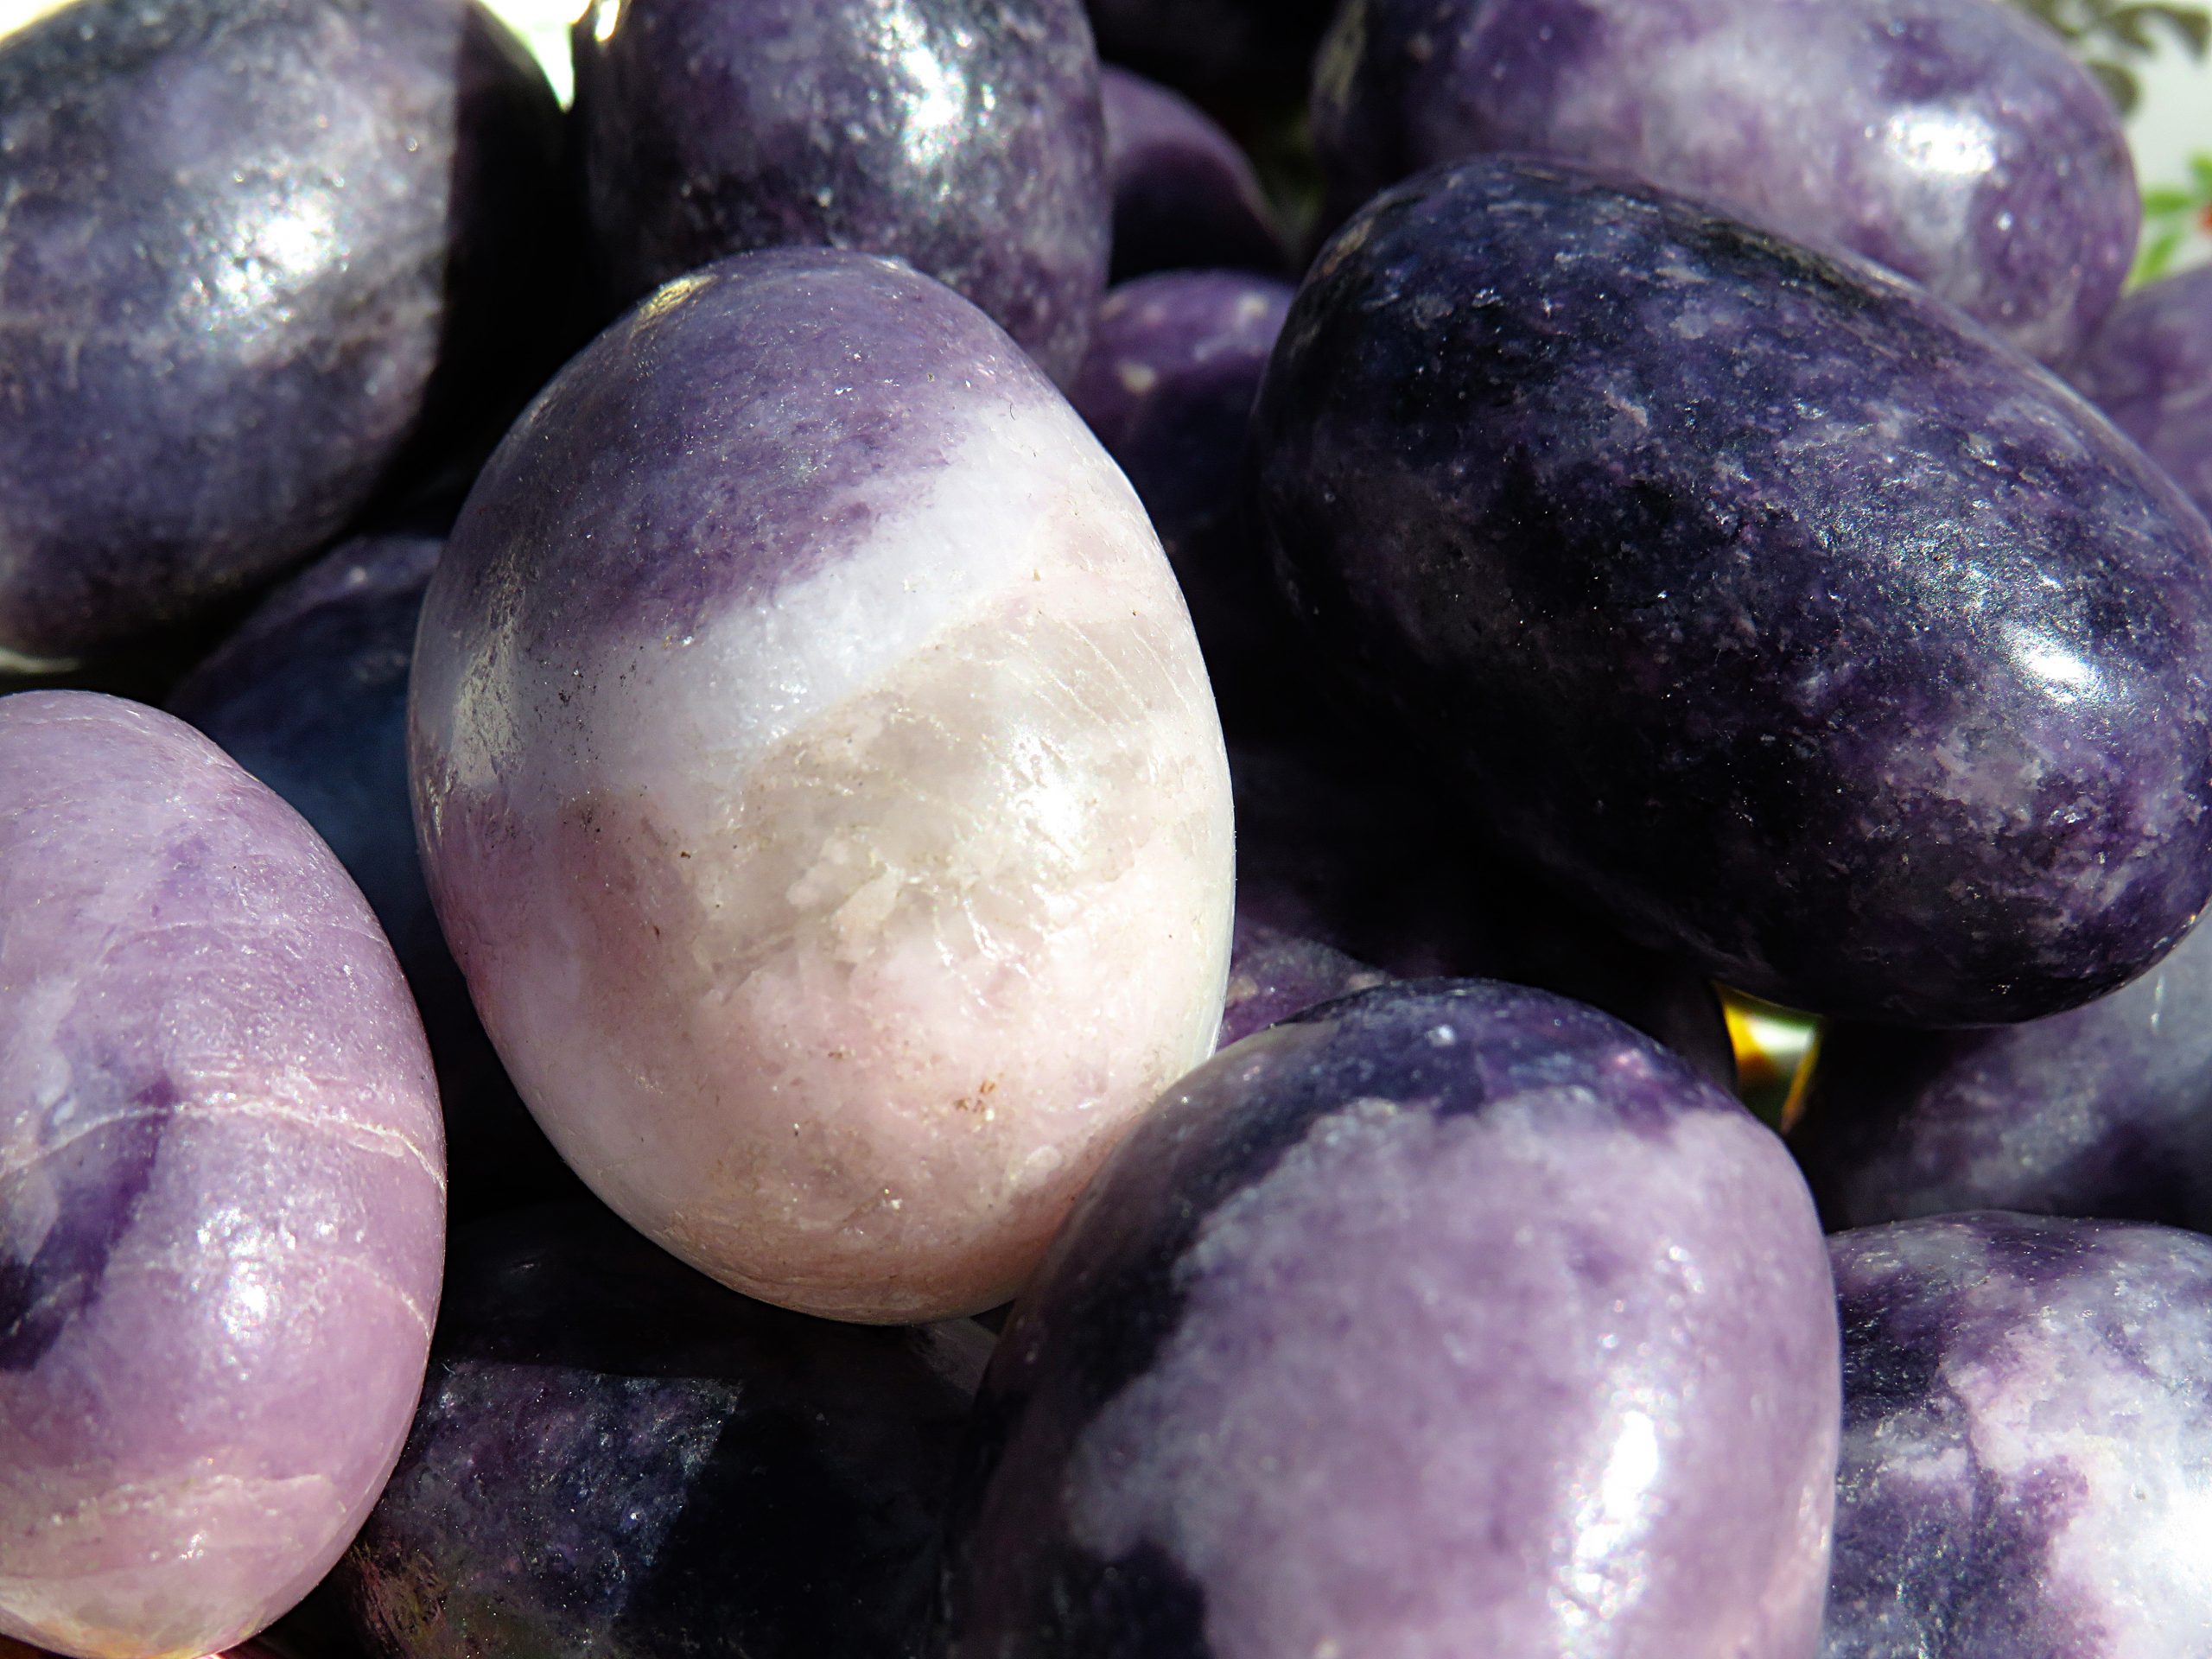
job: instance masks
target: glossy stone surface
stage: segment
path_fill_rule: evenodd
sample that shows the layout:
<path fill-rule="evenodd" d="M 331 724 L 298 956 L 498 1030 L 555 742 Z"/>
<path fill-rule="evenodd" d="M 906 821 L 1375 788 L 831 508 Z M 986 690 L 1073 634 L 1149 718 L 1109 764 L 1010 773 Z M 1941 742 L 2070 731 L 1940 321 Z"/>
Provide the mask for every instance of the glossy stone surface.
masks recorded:
<path fill-rule="evenodd" d="M 1117 283 L 1162 269 L 1217 267 L 1281 273 L 1289 266 L 1288 254 L 1252 164 L 1225 130 L 1190 101 L 1167 88 L 1110 65 L 1103 67 L 1101 81 L 1108 175 L 1113 195 L 1111 280 Z"/>
<path fill-rule="evenodd" d="M 2196 1652 L 2212 1620 L 2212 1595 L 2202 1572 L 2202 1516 L 2212 1497 L 2212 1240 L 2164 1228 L 1987 1214 L 1862 1230 L 1831 1239 L 1844 1331 L 1846 1420 L 1824 1659 L 1965 1659 L 1995 1655 L 2126 1659 Z"/>
<path fill-rule="evenodd" d="M 433 410 L 520 402 L 511 378 L 543 346 L 560 141 L 559 108 L 525 50 L 480 8 L 455 0 L 384 0 L 367 7 L 307 0 L 83 0 L 0 44 L 0 309 L 9 340 L 0 364 L 0 667 L 79 657 L 197 615 L 315 548 L 358 512 Z"/>
<path fill-rule="evenodd" d="M 997 321 L 1058 379 L 1079 363 L 1106 276 L 1111 218 L 1096 51 L 1077 0 L 599 0 L 573 30 L 577 138 L 590 226 L 610 299 L 626 304 L 671 278 L 731 253 L 785 245 L 834 246 L 899 257 L 959 291 Z"/>
<path fill-rule="evenodd" d="M 401 972 L 359 891 L 298 815 L 184 724 L 145 707 L 88 693 L 36 691 L 0 704 L 0 1632 L 86 1659 L 152 1659 L 228 1647 L 283 1613 L 323 1575 L 360 1523 L 397 1456 L 423 1376 L 443 1250 L 443 1172 L 438 1106 L 428 1051 Z"/>
<path fill-rule="evenodd" d="M 1341 213 L 1425 167 L 1485 152 L 1522 152 L 1618 170 L 1697 197 L 1800 242 L 1853 250 L 1922 283 L 2028 353 L 2056 363 L 2072 353 L 2118 298 L 2139 232 L 2139 207 L 2130 152 L 2109 98 L 2051 29 L 2003 0 L 1348 0 L 1323 51 L 1314 99 L 1315 134 Z"/>
<path fill-rule="evenodd" d="M 2120 302 L 2068 371 L 2068 378 L 2158 461 L 2207 516 L 2212 516 L 2212 268 L 2196 268 L 2147 285 Z"/>
<path fill-rule="evenodd" d="M 1459 769 L 1472 805 L 1570 887 L 1725 982 L 1794 1008 L 1933 1026 L 2019 1020 L 2085 1002 L 2145 970 L 2177 940 L 2211 890 L 2212 534 L 2166 479 L 2087 404 L 1923 295 L 1860 264 L 1814 254 L 1666 194 L 1539 162 L 1484 159 L 1426 176 L 1377 200 L 1331 245 L 1294 305 L 1254 417 L 1258 520 L 1294 604 L 1327 658 Z"/>
<path fill-rule="evenodd" d="M 1219 728 L 1181 598 L 1135 494 L 1062 398 L 999 329 L 951 291 L 885 259 L 794 249 L 734 259 L 663 291 L 575 359 L 505 443 L 470 498 L 429 588 L 415 667 L 411 738 L 416 810 L 433 899 L 486 1025 L 524 1097 L 572 1166 L 626 1219 L 734 1287 L 802 1311 L 902 1323 L 980 1310 L 1009 1299 L 1112 1142 L 1167 1084 L 1211 1051 L 1226 978 L 1233 859 L 1228 779 Z"/>
<path fill-rule="evenodd" d="M 1224 1048 L 1308 1008 L 1385 982 L 1391 976 L 1321 942 L 1249 920 L 1240 915 L 1235 927 L 1226 1002 L 1217 1046 Z"/>
<path fill-rule="evenodd" d="M 231 637 L 175 688 L 168 706 L 299 811 L 332 848 L 372 906 L 412 988 L 437 1066 L 446 1125 L 452 1213 L 457 1218 L 542 1198 L 575 1196 L 580 1189 L 516 1096 L 471 1005 L 467 987 L 444 942 L 422 874 L 410 801 L 406 747 L 406 687 L 422 600 L 444 542 L 442 534 L 403 531 L 351 539 L 275 591 Z"/>
<path fill-rule="evenodd" d="M 687 1268 L 594 1205 L 543 1208 L 480 1225 L 458 1236 L 428 1386 L 400 1467 L 336 1576 L 367 1649 L 391 1659 L 531 1659 L 588 1653 L 596 1659 L 907 1659 L 933 1585 L 937 1533 L 958 1438 L 991 1338 L 970 1321 L 918 1330 L 868 1329 L 817 1321 L 747 1300 Z"/>
<path fill-rule="evenodd" d="M 1217 101 L 1265 107 L 1300 103 L 1306 96 L 1314 52 L 1334 6 L 1334 0 L 1085 0 L 1103 55 L 1149 76 Z"/>
<path fill-rule="evenodd" d="M 1674 1058 L 1604 1014 L 1544 994 L 1470 981 L 1379 988 L 1247 1039 L 1192 1074 L 1130 1136 L 1090 1191 L 1004 1332 L 979 1397 L 976 1439 L 949 1526 L 944 1651 L 954 1659 L 1115 1653 L 1161 1659 L 1270 1659 L 1287 1655 L 1810 1658 L 1825 1586 L 1838 1419 L 1837 1341 L 1824 1249 L 1804 1187 L 1776 1138 Z"/>
<path fill-rule="evenodd" d="M 1276 725 L 1290 697 L 1285 685 L 1311 678 L 1266 574 L 1253 553 L 1241 510 L 1243 466 L 1253 402 L 1292 298 L 1292 288 L 1275 279 L 1226 271 L 1162 272 L 1116 288 L 1107 296 L 1090 353 L 1070 388 L 1071 400 L 1135 486 L 1165 547 L 1190 608 L 1217 700 L 1230 728 Z"/>

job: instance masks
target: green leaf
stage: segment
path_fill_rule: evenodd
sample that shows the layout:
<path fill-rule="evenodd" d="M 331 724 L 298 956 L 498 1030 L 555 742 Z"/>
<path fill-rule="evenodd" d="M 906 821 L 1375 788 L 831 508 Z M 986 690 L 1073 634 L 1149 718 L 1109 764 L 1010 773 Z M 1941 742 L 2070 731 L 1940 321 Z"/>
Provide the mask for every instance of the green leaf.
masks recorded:
<path fill-rule="evenodd" d="M 2155 44 L 2148 30 L 2148 6 L 2134 5 L 2115 13 L 2105 23 L 2106 32 L 2137 52 L 2147 54 L 2155 52 Z"/>
<path fill-rule="evenodd" d="M 2145 190 L 2142 196 L 2142 207 L 2145 219 L 2160 219 L 2192 213 L 2197 206 L 2196 199 L 2190 191 L 2176 187 L 2159 187 Z"/>
<path fill-rule="evenodd" d="M 2178 39 L 2193 59 L 2202 60 L 2212 48 L 2212 12 L 2202 7 L 2163 3 L 2148 3 L 2137 9 L 2164 24 Z"/>
<path fill-rule="evenodd" d="M 2130 286 L 2139 286 L 2163 276 L 2187 239 L 2187 226 L 2177 226 L 2161 232 L 2141 248 L 2130 277 Z"/>
<path fill-rule="evenodd" d="M 2123 116 L 2132 113 L 2139 101 L 2140 94 L 2139 86 L 2133 72 L 2120 65 L 2104 61 L 2088 63 L 2088 68 L 2103 86 L 2111 100 Z"/>
<path fill-rule="evenodd" d="M 2192 176 L 2200 202 L 2212 203 L 2212 154 L 2199 152 L 2190 156 L 2190 162 Z"/>

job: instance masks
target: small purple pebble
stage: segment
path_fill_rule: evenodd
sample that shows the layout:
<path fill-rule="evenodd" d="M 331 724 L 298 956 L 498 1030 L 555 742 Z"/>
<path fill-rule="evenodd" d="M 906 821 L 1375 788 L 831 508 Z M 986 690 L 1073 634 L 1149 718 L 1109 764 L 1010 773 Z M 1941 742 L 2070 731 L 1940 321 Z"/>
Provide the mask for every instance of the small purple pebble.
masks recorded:
<path fill-rule="evenodd" d="M 1108 174 L 1114 200 L 1111 281 L 1119 283 L 1152 271 L 1179 268 L 1214 267 L 1282 273 L 1290 257 L 1252 164 L 1229 134 L 1186 98 L 1110 64 L 1101 71 Z"/>
<path fill-rule="evenodd" d="M 1321 943 L 1239 917 L 1234 928 L 1228 990 L 1218 1046 L 1224 1049 L 1248 1036 L 1322 1003 L 1385 983 L 1391 976 Z"/>
<path fill-rule="evenodd" d="M 2153 283 L 2120 302 L 2068 372 L 2075 385 L 2156 461 L 2207 515 L 2212 518 L 2212 268 L 2201 268 Z"/>

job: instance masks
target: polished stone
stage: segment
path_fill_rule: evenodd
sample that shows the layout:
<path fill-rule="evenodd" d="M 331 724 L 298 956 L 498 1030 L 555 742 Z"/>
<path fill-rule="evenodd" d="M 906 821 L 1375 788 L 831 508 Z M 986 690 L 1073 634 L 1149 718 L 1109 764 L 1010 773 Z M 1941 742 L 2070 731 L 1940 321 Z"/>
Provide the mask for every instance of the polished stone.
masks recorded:
<path fill-rule="evenodd" d="M 1101 71 L 1107 169 L 1114 202 L 1110 280 L 1117 284 L 1156 270 L 1185 268 L 1248 269 L 1281 275 L 1290 257 L 1252 164 L 1226 131 L 1188 99 L 1140 76 L 1109 65 Z"/>
<path fill-rule="evenodd" d="M 2147 285 L 2121 302 L 2067 371 L 2069 378 L 2162 466 L 2206 515 L 2212 516 L 2212 268 L 2197 268 Z"/>

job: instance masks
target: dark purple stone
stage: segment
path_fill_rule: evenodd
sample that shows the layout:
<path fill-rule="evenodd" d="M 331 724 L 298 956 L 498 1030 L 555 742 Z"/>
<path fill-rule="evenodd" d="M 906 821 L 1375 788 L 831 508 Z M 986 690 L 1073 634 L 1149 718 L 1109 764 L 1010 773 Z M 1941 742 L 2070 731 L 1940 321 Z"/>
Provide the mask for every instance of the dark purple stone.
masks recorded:
<path fill-rule="evenodd" d="M 2202 1570 L 2202 1517 L 2212 1498 L 2212 1241 L 2164 1227 L 2044 1219 L 1990 1212 L 1846 1232 L 1830 1240 L 1844 1331 L 1845 1428 L 1823 1659 L 2120 1659 L 2197 1653 L 2212 1613 Z"/>
<path fill-rule="evenodd" d="M 1309 85 L 1314 55 L 1336 0 L 1086 0 L 1103 56 L 1211 101 L 1268 108 L 1302 103 Z"/>
<path fill-rule="evenodd" d="M 2208 516 L 2212 516 L 2212 268 L 2199 268 L 2148 285 L 2120 302 L 2069 371 L 2069 378 L 2158 462 Z"/>
<path fill-rule="evenodd" d="M 1246 1039 L 1190 1075 L 1131 1135 L 1094 1183 L 1006 1328 L 979 1398 L 976 1435 L 949 1524 L 943 1649 L 951 1658 L 1480 1654 L 1486 1659 L 1678 1659 L 1687 1653 L 1810 1659 L 1825 1583 L 1838 1407 L 1836 1335 L 1825 1255 L 1809 1199 L 1778 1141 L 1678 1059 L 1602 1014 L 1546 994 L 1474 982 L 1436 982 L 1368 991 Z"/>
<path fill-rule="evenodd" d="M 1295 303 L 1254 417 L 1258 527 L 1324 658 L 1447 761 L 1504 836 L 1639 936 L 1688 955 L 1717 979 L 1791 1007 L 1909 1024 L 2017 1021 L 2082 1004 L 2142 973 L 2177 942 L 2212 890 L 2212 532 L 2165 477 L 2081 399 L 1928 296 L 1858 262 L 1813 253 L 1674 197 L 1543 162 L 1484 159 L 1428 175 L 1376 200 L 1332 243 Z"/>
<path fill-rule="evenodd" d="M 84 0 L 0 45 L 0 305 L 9 326 L 0 359 L 0 668 L 82 657 L 203 613 L 327 540 L 359 510 L 434 410 L 450 425 L 518 406 L 563 298 L 555 236 L 561 112 L 528 53 L 486 11 L 461 0 L 392 0 L 346 6 L 319 0 Z"/>
<path fill-rule="evenodd" d="M 1101 79 L 1108 173 L 1113 197 L 1111 281 L 1117 283 L 1162 269 L 1213 267 L 1281 273 L 1289 265 L 1288 253 L 1252 164 L 1224 130 L 1183 96 L 1127 71 L 1107 65 Z"/>
<path fill-rule="evenodd" d="M 1240 917 L 1234 930 L 1230 977 L 1218 1046 L 1224 1047 L 1313 1007 L 1385 982 L 1390 976 L 1315 939 L 1286 932 Z"/>
<path fill-rule="evenodd" d="M 2094 79 L 2056 35 L 2018 6 L 1993 0 L 1348 0 L 1322 53 L 1314 99 L 1315 132 L 1340 215 L 1385 187 L 1431 165 L 1489 151 L 1537 155 L 1634 174 L 1809 245 L 1851 249 L 1923 284 L 2032 356 L 2064 360 L 2113 304 L 2127 272 L 2141 222 L 2132 161 L 2118 114 Z"/>
<path fill-rule="evenodd" d="M 960 1429 L 991 1338 L 972 1321 L 906 1331 L 832 1325 L 751 1302 L 685 1268 L 594 1205 L 543 1208 L 482 1224 L 456 1239 L 426 1392 L 397 1470 L 335 1579 L 368 1649 L 388 1659 L 524 1659 L 583 1653 L 613 1659 L 909 1659 L 932 1586 L 938 1528 Z"/>
<path fill-rule="evenodd" d="M 600 0 L 573 31 L 578 139 L 588 217 L 609 300 L 624 305 L 671 278 L 732 253 L 785 245 L 842 247 L 898 257 L 959 291 L 1002 325 L 1058 380 L 1079 363 L 1106 276 L 1111 217 L 1095 46 L 1077 0 L 911 0 L 892 8 L 867 0 Z"/>

